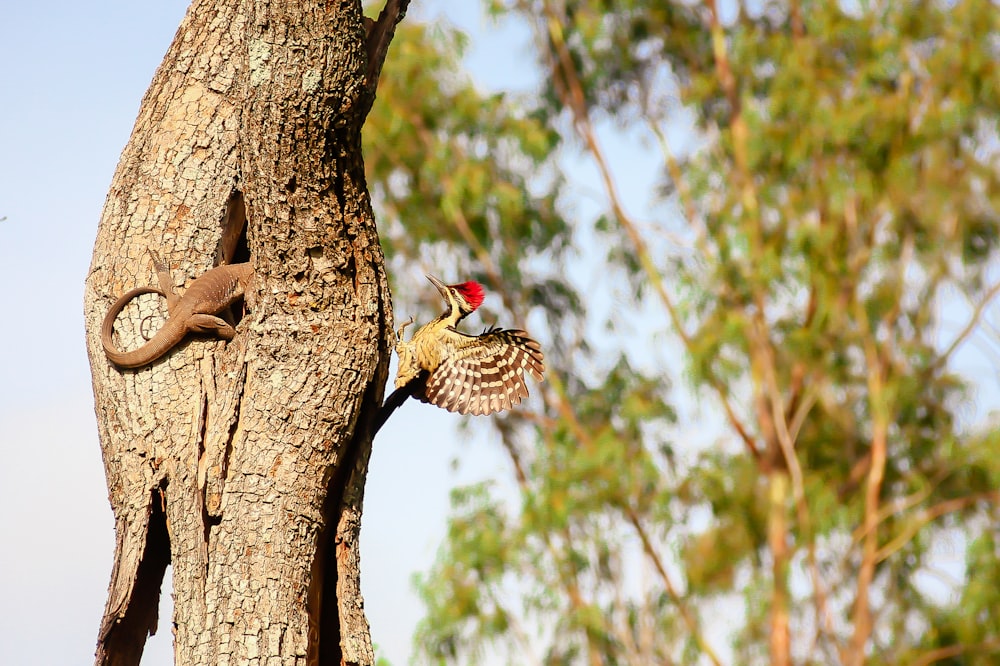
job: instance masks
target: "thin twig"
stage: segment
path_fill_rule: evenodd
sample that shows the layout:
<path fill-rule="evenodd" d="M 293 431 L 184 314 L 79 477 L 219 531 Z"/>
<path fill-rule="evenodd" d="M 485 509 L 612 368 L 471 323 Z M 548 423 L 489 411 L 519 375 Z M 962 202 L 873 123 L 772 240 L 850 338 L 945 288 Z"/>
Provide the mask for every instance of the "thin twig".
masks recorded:
<path fill-rule="evenodd" d="M 933 369 L 937 369 L 943 366 L 957 349 L 975 329 L 981 318 L 986 308 L 1000 291 L 1000 281 L 987 290 L 982 300 L 976 305 L 970 318 L 966 325 L 944 351 L 936 360 L 932 367 Z"/>
<path fill-rule="evenodd" d="M 1000 491 L 988 491 L 944 501 L 921 511 L 906 525 L 902 531 L 879 549 L 876 554 L 877 563 L 883 561 L 904 546 L 924 526 L 942 516 L 952 512 L 961 510 L 969 506 L 984 500 L 995 503 L 1000 502 Z"/>
<path fill-rule="evenodd" d="M 642 543 L 644 551 L 653 564 L 666 590 L 672 601 L 678 609 L 693 638 L 700 648 L 716 666 L 721 666 L 721 660 L 704 638 L 698 627 L 698 621 L 687 607 L 668 574 L 663 563 L 656 550 L 638 515 L 631 506 L 625 506 L 624 511 L 630 523 L 636 531 Z"/>
<path fill-rule="evenodd" d="M 666 133 L 660 128 L 656 122 L 650 119 L 649 126 L 660 146 L 668 172 L 676 187 L 685 211 L 685 215 L 695 234 L 695 244 L 706 258 L 711 258 L 712 254 L 707 245 L 707 231 L 703 220 L 697 215 L 695 205 L 690 186 L 684 177 L 679 162 L 671 150 Z"/>
<path fill-rule="evenodd" d="M 1000 639 L 994 639 L 981 642 L 977 644 L 958 644 L 934 649 L 927 652 L 911 664 L 911 666 L 927 666 L 941 660 L 960 655 L 964 653 L 992 653 L 1000 651 Z"/>

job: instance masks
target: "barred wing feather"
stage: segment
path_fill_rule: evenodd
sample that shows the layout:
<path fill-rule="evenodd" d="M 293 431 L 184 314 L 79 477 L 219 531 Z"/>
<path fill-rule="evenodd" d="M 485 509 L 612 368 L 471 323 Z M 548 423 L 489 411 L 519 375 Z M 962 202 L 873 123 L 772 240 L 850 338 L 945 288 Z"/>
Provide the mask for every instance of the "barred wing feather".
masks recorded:
<path fill-rule="evenodd" d="M 541 381 L 544 371 L 544 356 L 538 343 L 522 330 L 493 329 L 477 337 L 467 336 L 470 342 L 456 350 L 432 373 L 423 392 L 416 394 L 417 398 L 448 410 L 464 414 L 485 415 L 511 408 L 529 395 L 524 376 L 528 374 Z"/>

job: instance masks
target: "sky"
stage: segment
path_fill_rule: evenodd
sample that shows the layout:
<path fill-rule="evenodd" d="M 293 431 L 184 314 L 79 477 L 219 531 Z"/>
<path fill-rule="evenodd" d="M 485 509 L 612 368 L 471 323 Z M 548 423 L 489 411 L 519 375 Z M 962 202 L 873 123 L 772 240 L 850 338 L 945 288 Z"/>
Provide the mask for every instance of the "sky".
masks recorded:
<path fill-rule="evenodd" d="M 112 564 L 114 533 L 96 430 L 82 316 L 83 287 L 103 202 L 117 161 L 130 133 L 142 97 L 187 7 L 182 0 L 92 2 L 5 2 L 0 5 L 0 218 L 0 316 L 0 558 L 0 664 L 62 665 L 91 663 Z M 486 427 L 459 436 L 455 416 L 411 400 L 388 422 L 376 441 L 369 471 L 362 530 L 362 585 L 366 609 L 378 651 L 395 665 L 410 663 L 413 630 L 422 610 L 410 584 L 414 572 L 428 570 L 444 534 L 450 488 L 491 476 L 509 476 L 506 459 Z M 524 28 L 492 24 L 479 15 L 478 2 L 413 2 L 407 21 L 442 17 L 473 34 L 467 65 L 483 87 L 528 86 L 533 75 Z M 149 640 L 142 664 L 152 666 L 173 664 L 168 594 L 157 635 Z M 446 439 L 413 438 L 413 432 L 452 432 Z"/>

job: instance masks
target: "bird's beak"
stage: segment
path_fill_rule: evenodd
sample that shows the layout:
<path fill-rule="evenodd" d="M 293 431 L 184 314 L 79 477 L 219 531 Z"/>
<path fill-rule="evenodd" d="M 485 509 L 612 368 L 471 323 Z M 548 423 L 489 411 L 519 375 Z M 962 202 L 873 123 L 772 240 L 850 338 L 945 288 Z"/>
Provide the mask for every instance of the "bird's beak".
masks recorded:
<path fill-rule="evenodd" d="M 448 299 L 448 289 L 446 285 L 440 280 L 434 276 L 429 274 L 425 276 L 437 289 L 443 298 L 447 301 Z"/>

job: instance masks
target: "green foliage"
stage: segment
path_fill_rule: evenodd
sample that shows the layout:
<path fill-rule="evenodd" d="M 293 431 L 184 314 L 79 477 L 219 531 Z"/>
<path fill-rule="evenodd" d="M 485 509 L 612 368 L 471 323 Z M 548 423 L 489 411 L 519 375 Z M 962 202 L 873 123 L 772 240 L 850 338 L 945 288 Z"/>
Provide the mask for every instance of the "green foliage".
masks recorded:
<path fill-rule="evenodd" d="M 428 612 L 416 639 L 433 663 L 470 663 L 498 653 L 517 664 L 778 663 L 841 663 L 860 649 L 869 662 L 991 663 L 1000 648 L 997 507 L 1000 497 L 1000 432 L 991 421 L 971 422 L 964 407 L 976 393 L 952 361 L 963 336 L 990 334 L 978 321 L 991 313 L 1000 226 L 1000 13 L 990 0 L 897 3 L 765 2 L 742 5 L 734 17 L 713 14 L 714 4 L 625 0 L 516 0 L 486 7 L 499 20 L 522 21 L 534 30 L 543 87 L 532 99 L 481 93 L 458 72 L 465 38 L 449 30 L 403 23 L 366 134 L 365 152 L 387 249 L 399 275 L 416 262 L 450 262 L 501 294 L 502 307 L 544 341 L 549 370 L 540 401 L 492 422 L 511 460 L 517 496 L 503 499 L 491 483 L 456 490 L 448 538 L 433 569 L 417 581 Z M 646 133 L 663 148 L 655 223 L 639 223 L 624 211 L 641 208 L 642 201 L 616 206 L 620 165 L 607 166 L 607 208 L 590 216 L 569 205 L 575 172 L 560 173 L 558 155 L 577 149 L 601 165 L 615 128 Z M 962 554 L 948 565 L 953 583 L 943 594 L 925 583 L 941 562 L 942 539 Z M 689 117 L 692 150 L 672 153 L 666 137 Z M 608 275 L 605 291 L 580 293 L 579 273 Z M 722 609 L 733 635 L 703 631 Z M 775 645 L 787 616 L 792 648 Z"/>
<path fill-rule="evenodd" d="M 452 660 L 462 654 L 480 655 L 480 644 L 495 640 L 509 629 L 509 616 L 497 594 L 497 588 L 502 585 L 505 574 L 517 557 L 516 534 L 507 528 L 508 520 L 501 506 L 491 499 L 487 488 L 481 485 L 455 490 L 452 495 L 455 513 L 441 557 L 444 567 L 433 576 L 449 582 L 447 587 L 436 584 L 434 580 L 418 576 L 414 582 L 428 608 L 428 615 L 419 628 L 417 637 L 433 662 Z"/>

